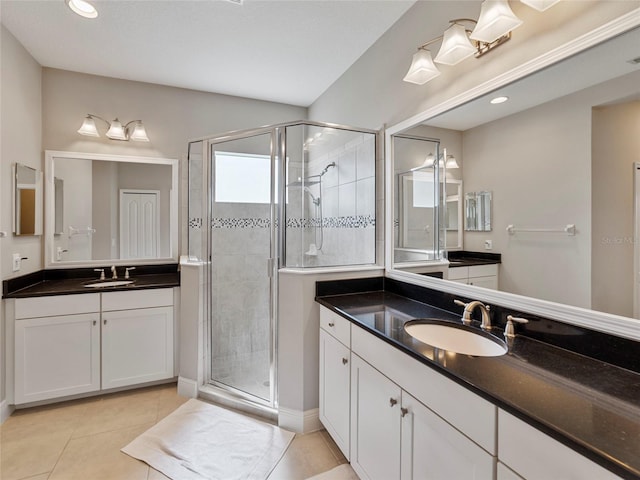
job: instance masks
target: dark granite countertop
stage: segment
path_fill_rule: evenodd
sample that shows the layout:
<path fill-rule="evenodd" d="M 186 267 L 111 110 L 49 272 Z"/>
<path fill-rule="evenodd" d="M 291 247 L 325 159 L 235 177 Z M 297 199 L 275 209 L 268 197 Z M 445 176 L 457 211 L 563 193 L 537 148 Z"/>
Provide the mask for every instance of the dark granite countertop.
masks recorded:
<path fill-rule="evenodd" d="M 89 283 L 98 283 L 99 274 L 88 268 L 56 270 L 44 270 L 12 279 L 3 281 L 3 298 L 21 298 L 103 292 L 165 288 L 180 286 L 180 275 L 176 264 L 165 265 L 137 266 L 130 274 L 131 283 L 126 285 L 101 287 L 97 288 L 84 286 Z M 118 267 L 118 280 L 124 280 L 124 267 Z M 104 267 L 108 282 L 111 275 L 108 267 Z"/>
<path fill-rule="evenodd" d="M 467 251 L 461 250 L 463 251 L 452 251 L 448 252 L 448 259 L 450 268 L 483 265 L 501 264 L 501 254 L 498 254 L 486 252 L 479 252 Z"/>
<path fill-rule="evenodd" d="M 317 296 L 317 301 L 366 330 L 542 431 L 623 478 L 640 479 L 640 373 L 629 370 L 521 335 L 510 341 L 508 354 L 496 357 L 472 357 L 467 355 L 441 356 L 431 347 L 412 338 L 402 328 L 409 319 L 433 317 L 460 323 L 460 315 L 397 294 L 382 290 L 359 293 Z"/>

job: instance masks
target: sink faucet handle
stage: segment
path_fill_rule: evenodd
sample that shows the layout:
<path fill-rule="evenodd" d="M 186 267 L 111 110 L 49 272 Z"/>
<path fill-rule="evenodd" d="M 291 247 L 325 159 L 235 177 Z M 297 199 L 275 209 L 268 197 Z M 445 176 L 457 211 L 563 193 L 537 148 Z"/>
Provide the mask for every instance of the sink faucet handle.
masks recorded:
<path fill-rule="evenodd" d="M 100 272 L 100 280 L 105 280 L 105 276 L 104 269 L 97 268 L 93 271 Z"/>
<path fill-rule="evenodd" d="M 454 299 L 454 304 L 461 306 L 466 308 L 466 307 L 468 304 L 460 300 L 456 299 Z"/>
<path fill-rule="evenodd" d="M 113 279 L 118 279 L 117 270 L 115 266 L 111 266 L 112 278 Z"/>
<path fill-rule="evenodd" d="M 131 278 L 130 277 L 129 272 L 132 270 L 136 269 L 136 267 L 126 267 L 125 270 L 125 274 L 124 278 L 127 279 Z"/>
<path fill-rule="evenodd" d="M 507 324 L 505 328 L 504 336 L 507 338 L 515 338 L 515 331 L 514 322 L 518 323 L 525 324 L 529 322 L 527 319 L 519 317 L 515 317 L 511 315 L 507 315 Z"/>

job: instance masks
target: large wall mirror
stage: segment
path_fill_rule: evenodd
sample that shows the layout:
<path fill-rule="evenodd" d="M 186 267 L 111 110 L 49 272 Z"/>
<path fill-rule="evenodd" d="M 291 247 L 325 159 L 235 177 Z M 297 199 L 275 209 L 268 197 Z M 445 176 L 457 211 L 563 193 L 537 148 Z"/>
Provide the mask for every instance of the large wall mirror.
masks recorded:
<path fill-rule="evenodd" d="M 47 267 L 84 266 L 111 264 L 135 264 L 172 262 L 178 259 L 178 161 L 174 159 L 48 151 L 45 157 L 46 195 L 45 208 L 45 262 Z"/>
<path fill-rule="evenodd" d="M 446 290 L 495 299 L 505 304 L 534 306 L 539 313 L 577 312 L 596 325 L 604 319 L 612 324 L 627 321 L 619 317 L 638 318 L 640 243 L 634 240 L 640 215 L 634 208 L 640 198 L 640 184 L 634 184 L 634 162 L 639 161 L 640 89 L 640 32 L 636 19 L 631 31 L 629 23 L 613 28 L 605 41 L 594 35 L 588 48 L 571 57 L 569 47 L 564 60 L 530 74 L 524 67 L 519 80 L 498 87 L 485 85 L 483 95 L 471 101 L 462 94 L 457 102 L 450 101 L 388 129 L 388 142 L 398 135 L 417 134 L 436 139 L 446 138 L 448 148 L 455 149 L 464 192 L 491 192 L 491 229 L 487 231 L 464 231 L 463 246 L 466 251 L 484 251 L 488 239 L 493 252 L 502 254 L 499 278 L 499 293 L 467 286 L 459 289 L 450 282 L 432 279 L 426 280 L 429 284 L 443 286 Z M 393 249 L 388 248 L 386 258 L 392 275 L 413 275 Z M 395 199 L 394 182 L 387 182 L 387 199 Z M 506 103 L 492 105 L 489 100 L 498 96 L 509 97 Z M 395 153 L 387 149 L 388 161 L 396 162 Z M 388 214 L 397 210 L 397 205 L 387 205 Z M 632 334 L 640 337 L 637 326 Z M 388 241 L 394 233 L 387 231 Z"/>

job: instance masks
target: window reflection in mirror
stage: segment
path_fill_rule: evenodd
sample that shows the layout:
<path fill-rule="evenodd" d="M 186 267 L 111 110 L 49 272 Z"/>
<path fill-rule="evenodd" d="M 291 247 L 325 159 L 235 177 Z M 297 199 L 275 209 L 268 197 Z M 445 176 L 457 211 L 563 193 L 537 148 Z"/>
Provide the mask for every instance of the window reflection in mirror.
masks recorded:
<path fill-rule="evenodd" d="M 50 263 L 61 264 L 68 262 L 75 264 L 89 264 L 107 261 L 114 263 L 136 263 L 136 261 L 177 260 L 177 160 L 63 152 L 47 152 L 46 160 L 47 176 L 47 232 L 45 249 Z"/>
<path fill-rule="evenodd" d="M 41 171 L 16 163 L 14 169 L 14 181 L 13 185 L 14 189 L 14 209 L 13 213 L 14 223 L 14 234 L 19 236 L 30 235 L 42 235 L 42 178 Z"/>

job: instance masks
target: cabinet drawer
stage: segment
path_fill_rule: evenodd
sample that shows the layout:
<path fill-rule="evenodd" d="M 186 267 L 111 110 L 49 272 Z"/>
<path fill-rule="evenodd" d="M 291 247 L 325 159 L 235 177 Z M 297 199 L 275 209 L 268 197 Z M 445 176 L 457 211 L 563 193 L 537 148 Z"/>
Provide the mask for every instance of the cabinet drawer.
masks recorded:
<path fill-rule="evenodd" d="M 466 280 L 469 276 L 469 267 L 452 267 L 454 268 L 449 268 L 448 277 L 449 280 L 458 280 L 462 279 Z"/>
<path fill-rule="evenodd" d="M 498 411 L 498 459 L 521 476 L 528 479 L 545 478 L 552 478 L 568 480 L 594 479 L 603 480 L 613 480 L 619 477 L 552 438 L 502 410 Z"/>
<path fill-rule="evenodd" d="M 477 277 L 494 276 L 498 274 L 498 264 L 490 264 L 488 265 L 477 265 L 468 267 L 468 275 L 471 279 L 471 277 Z"/>
<path fill-rule="evenodd" d="M 349 348 L 351 343 L 350 326 L 350 322 L 344 318 L 328 309 L 325 307 L 320 307 L 320 327 Z"/>
<path fill-rule="evenodd" d="M 102 311 L 114 311 L 141 308 L 147 308 L 173 305 L 173 288 L 165 288 L 161 289 L 135 290 L 116 292 L 102 293 Z"/>
<path fill-rule="evenodd" d="M 92 293 L 90 294 L 79 294 L 41 297 L 21 298 L 15 300 L 15 319 L 45 317 L 66 315 L 73 314 L 100 312 L 100 293 Z"/>

